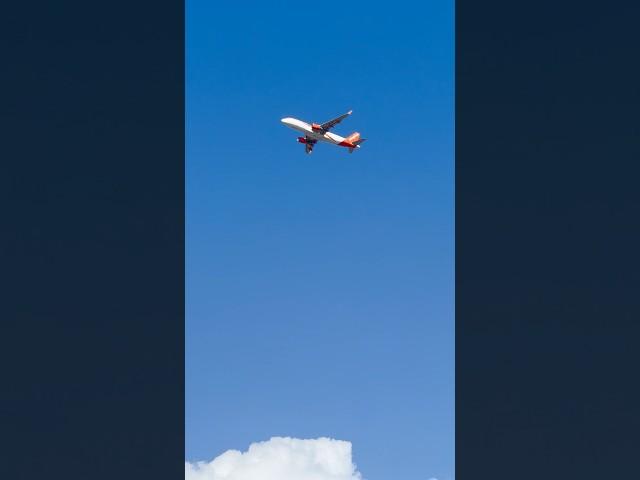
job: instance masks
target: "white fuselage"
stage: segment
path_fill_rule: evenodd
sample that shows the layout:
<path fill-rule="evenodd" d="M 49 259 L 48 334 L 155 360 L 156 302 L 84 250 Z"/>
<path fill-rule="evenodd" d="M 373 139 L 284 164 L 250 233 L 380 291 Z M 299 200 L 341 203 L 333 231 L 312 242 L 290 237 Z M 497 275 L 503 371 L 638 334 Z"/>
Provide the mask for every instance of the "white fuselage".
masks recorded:
<path fill-rule="evenodd" d="M 281 122 L 285 125 L 304 134 L 306 136 L 316 140 L 338 145 L 345 142 L 345 138 L 330 132 L 323 133 L 314 131 L 311 124 L 305 122 L 291 117 L 281 119 Z"/>

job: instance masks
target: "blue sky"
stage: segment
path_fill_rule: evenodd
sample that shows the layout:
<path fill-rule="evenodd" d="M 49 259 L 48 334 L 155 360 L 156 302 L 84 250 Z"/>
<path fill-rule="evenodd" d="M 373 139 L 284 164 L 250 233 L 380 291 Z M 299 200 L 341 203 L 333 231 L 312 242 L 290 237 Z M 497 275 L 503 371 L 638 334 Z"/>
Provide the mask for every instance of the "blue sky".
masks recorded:
<path fill-rule="evenodd" d="M 209 460 L 230 448 L 245 450 L 250 443 L 276 436 L 307 438 L 327 436 L 353 442 L 354 460 L 367 480 L 428 479 L 450 480 L 454 475 L 454 2 L 219 2 L 187 0 L 186 169 L 186 460 Z M 293 132 L 279 123 L 286 115 L 320 123 L 351 109 L 355 113 L 334 129 L 339 135 L 359 131 L 368 141 L 350 156 L 345 149 L 319 143 L 309 157 Z"/>

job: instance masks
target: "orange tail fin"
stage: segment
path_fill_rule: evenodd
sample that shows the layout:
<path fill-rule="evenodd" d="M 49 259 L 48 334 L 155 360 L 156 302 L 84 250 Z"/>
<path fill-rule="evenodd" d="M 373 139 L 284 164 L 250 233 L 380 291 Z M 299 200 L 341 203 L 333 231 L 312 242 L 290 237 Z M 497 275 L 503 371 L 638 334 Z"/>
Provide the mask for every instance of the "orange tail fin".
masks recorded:
<path fill-rule="evenodd" d="M 359 132 L 355 132 L 346 137 L 346 139 L 347 141 L 353 144 L 359 140 L 360 138 L 360 134 Z"/>

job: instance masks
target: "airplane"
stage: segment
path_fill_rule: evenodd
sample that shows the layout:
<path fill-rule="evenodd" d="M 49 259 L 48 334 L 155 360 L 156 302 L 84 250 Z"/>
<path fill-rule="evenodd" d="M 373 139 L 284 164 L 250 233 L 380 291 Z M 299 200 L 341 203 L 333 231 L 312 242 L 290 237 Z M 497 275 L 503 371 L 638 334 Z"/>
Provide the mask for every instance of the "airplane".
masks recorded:
<path fill-rule="evenodd" d="M 336 145 L 349 148 L 349 153 L 353 153 L 354 150 L 360 148 L 360 145 L 367 139 L 362 139 L 359 132 L 355 132 L 346 137 L 342 137 L 328 131 L 351 114 L 352 110 L 336 118 L 321 124 L 313 123 L 309 123 L 290 117 L 282 118 L 281 122 L 288 127 L 304 133 L 304 136 L 296 138 L 298 142 L 305 144 L 305 150 L 307 154 L 311 154 L 315 145 L 318 141 L 322 141 Z"/>

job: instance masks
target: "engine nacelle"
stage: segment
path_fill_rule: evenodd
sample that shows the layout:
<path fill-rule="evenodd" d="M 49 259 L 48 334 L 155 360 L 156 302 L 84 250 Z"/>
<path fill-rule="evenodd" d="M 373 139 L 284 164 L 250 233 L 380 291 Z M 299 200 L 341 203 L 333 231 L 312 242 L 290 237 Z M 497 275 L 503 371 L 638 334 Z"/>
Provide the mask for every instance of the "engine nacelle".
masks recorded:
<path fill-rule="evenodd" d="M 299 143 L 306 144 L 307 142 L 306 138 L 304 137 L 298 137 L 297 140 Z"/>
<path fill-rule="evenodd" d="M 321 131 L 322 129 L 321 125 L 314 123 L 312 123 L 311 128 L 312 126 L 312 130 L 317 131 Z"/>

